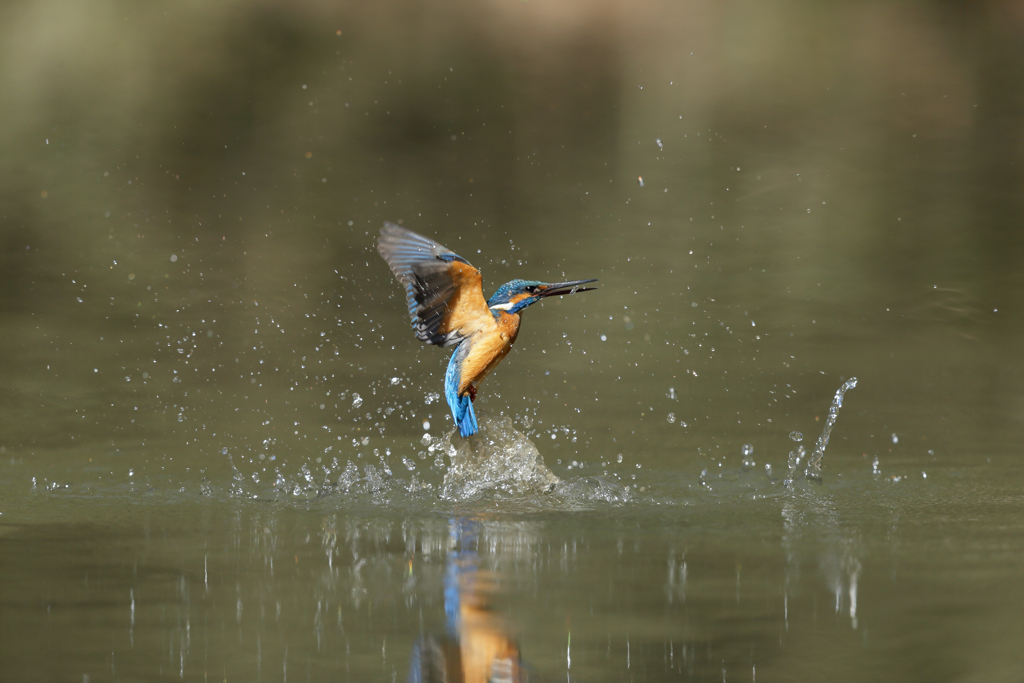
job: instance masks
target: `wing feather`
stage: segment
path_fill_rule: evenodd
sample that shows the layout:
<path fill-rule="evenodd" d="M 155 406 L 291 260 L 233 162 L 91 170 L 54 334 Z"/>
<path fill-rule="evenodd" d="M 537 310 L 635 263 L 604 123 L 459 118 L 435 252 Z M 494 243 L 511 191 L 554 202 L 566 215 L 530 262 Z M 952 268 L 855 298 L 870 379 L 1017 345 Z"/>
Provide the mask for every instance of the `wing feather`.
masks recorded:
<path fill-rule="evenodd" d="M 480 326 L 481 315 L 491 318 L 483 297 L 480 273 L 464 259 L 437 242 L 391 223 L 385 223 L 378 240 L 378 250 L 398 280 L 405 288 L 410 318 L 417 338 L 426 343 L 446 347 L 458 344 Z"/>

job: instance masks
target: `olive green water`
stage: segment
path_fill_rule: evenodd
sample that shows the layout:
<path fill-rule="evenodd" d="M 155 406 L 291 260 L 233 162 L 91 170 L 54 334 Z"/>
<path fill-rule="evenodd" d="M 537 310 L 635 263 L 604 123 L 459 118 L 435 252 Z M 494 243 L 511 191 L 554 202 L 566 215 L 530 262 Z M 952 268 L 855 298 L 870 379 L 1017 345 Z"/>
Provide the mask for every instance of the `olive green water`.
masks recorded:
<path fill-rule="evenodd" d="M 0 681 L 403 681 L 423 644 L 473 636 L 513 648 L 541 681 L 1014 681 L 1024 679 L 1024 467 L 1021 463 L 1024 312 L 1024 15 L 1014 3 L 527 3 L 9 3 L 0 13 Z M 512 421 L 562 483 L 546 494 L 503 488 L 443 497 L 451 419 L 440 393 L 447 353 L 418 343 L 409 330 L 401 290 L 373 247 L 385 219 L 431 236 L 482 269 L 487 293 L 512 277 L 551 280 L 599 278 L 599 291 L 543 302 L 527 311 L 514 351 L 480 389 L 477 410 Z M 790 451 L 814 448 L 836 390 L 853 376 L 816 480 L 786 481 Z M 456 596 L 472 609 L 454 636 L 447 612 Z"/>

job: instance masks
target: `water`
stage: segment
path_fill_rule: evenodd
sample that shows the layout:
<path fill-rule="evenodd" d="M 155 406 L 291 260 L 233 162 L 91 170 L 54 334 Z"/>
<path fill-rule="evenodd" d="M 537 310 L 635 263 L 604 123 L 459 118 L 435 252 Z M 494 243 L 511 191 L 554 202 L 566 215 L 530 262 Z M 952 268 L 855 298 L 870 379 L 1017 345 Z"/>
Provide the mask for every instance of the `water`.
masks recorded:
<path fill-rule="evenodd" d="M 808 467 L 804 475 L 809 478 L 821 478 L 821 466 L 825 450 L 827 446 L 832 429 L 835 424 L 838 413 L 842 406 L 845 394 L 848 390 L 857 386 L 857 378 L 850 378 L 836 392 L 829 410 L 823 430 L 817 441 L 813 452 L 808 461 Z"/>
<path fill-rule="evenodd" d="M 481 414 L 478 419 L 480 429 L 478 433 L 465 439 L 452 436 L 459 444 L 445 443 L 450 458 L 440 496 L 446 499 L 473 499 L 483 492 L 497 490 L 517 496 L 543 494 L 554 490 L 560 481 L 545 465 L 535 444 L 514 428 L 509 418 L 494 418 Z"/>
<path fill-rule="evenodd" d="M 1017 18 L 1011 6 L 739 4 L 657 2 L 629 10 L 550 4 L 337 7 L 200 5 L 175 7 L 12 5 L 1 24 L 0 211 L 0 680 L 404 680 L 419 646 L 494 653 L 503 672 L 521 666 L 546 681 L 1019 680 L 1021 530 L 1021 231 Z M 599 291 L 529 308 L 514 349 L 483 385 L 475 406 L 490 421 L 489 444 L 459 441 L 440 393 L 447 354 L 415 342 L 401 291 L 375 250 L 375 234 L 388 219 L 448 245 L 483 271 L 486 294 L 512 278 L 599 277 Z M 859 381 L 833 422 L 829 404 L 852 375 Z M 824 434 L 829 446 L 817 473 L 809 440 Z"/>

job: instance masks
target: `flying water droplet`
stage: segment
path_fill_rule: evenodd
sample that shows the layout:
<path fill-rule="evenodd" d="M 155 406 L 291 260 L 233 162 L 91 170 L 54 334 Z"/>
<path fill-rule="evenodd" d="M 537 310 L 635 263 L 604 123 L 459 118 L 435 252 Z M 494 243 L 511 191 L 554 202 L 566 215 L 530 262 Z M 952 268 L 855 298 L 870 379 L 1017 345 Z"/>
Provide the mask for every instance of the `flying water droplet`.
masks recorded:
<path fill-rule="evenodd" d="M 752 457 L 754 450 L 753 446 L 746 444 L 744 444 L 741 451 L 743 457 L 742 464 L 744 468 L 753 468 L 756 464 Z"/>
<path fill-rule="evenodd" d="M 789 435 L 790 439 L 796 442 L 799 442 L 803 440 L 803 434 L 798 431 L 792 431 Z"/>
<path fill-rule="evenodd" d="M 352 408 L 358 409 L 363 404 L 363 400 L 358 393 L 354 393 L 353 396 Z"/>

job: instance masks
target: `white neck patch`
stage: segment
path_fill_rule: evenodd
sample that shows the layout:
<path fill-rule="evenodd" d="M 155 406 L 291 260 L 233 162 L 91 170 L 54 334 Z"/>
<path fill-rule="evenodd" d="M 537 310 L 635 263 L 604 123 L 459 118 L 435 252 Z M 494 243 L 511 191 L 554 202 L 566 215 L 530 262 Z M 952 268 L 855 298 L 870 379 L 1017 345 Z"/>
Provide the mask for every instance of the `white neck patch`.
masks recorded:
<path fill-rule="evenodd" d="M 501 310 L 508 311 L 515 305 L 511 303 L 500 304 L 488 307 L 491 309 L 494 310 Z"/>

